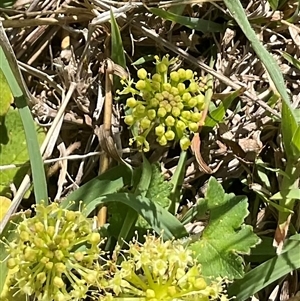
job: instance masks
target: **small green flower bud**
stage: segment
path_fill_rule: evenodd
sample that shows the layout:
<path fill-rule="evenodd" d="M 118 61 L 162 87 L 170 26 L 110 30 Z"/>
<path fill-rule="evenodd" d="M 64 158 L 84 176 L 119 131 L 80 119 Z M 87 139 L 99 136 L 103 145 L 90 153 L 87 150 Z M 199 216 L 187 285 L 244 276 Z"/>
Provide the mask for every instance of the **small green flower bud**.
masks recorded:
<path fill-rule="evenodd" d="M 73 211 L 67 211 L 66 216 L 65 214 L 66 221 L 70 222 L 74 222 L 76 218 L 76 213 Z"/>
<path fill-rule="evenodd" d="M 190 121 L 189 126 L 190 131 L 195 132 L 199 131 L 198 130 L 198 126 L 199 127 L 197 123 L 193 122 L 191 122 Z"/>
<path fill-rule="evenodd" d="M 62 251 L 60 250 L 56 250 L 55 253 L 55 258 L 56 256 L 57 260 L 62 261 L 64 259 L 64 255 Z"/>
<path fill-rule="evenodd" d="M 148 118 L 152 121 L 153 120 L 156 118 L 156 111 L 153 109 L 149 109 L 147 113 Z"/>
<path fill-rule="evenodd" d="M 170 102 L 174 100 L 174 96 L 171 94 L 170 93 L 168 98 L 169 102 Z"/>
<path fill-rule="evenodd" d="M 169 102 L 172 107 L 177 107 L 177 104 L 174 100 Z"/>
<path fill-rule="evenodd" d="M 159 107 L 164 107 L 169 103 L 167 102 L 169 101 L 165 100 L 161 102 L 160 101 Z"/>
<path fill-rule="evenodd" d="M 182 150 L 187 150 L 189 147 L 191 143 L 189 139 L 190 138 L 184 137 L 182 138 L 181 138 L 180 142 L 180 146 Z"/>
<path fill-rule="evenodd" d="M 150 107 L 157 107 L 159 104 L 159 100 L 155 98 L 152 98 L 149 103 Z"/>
<path fill-rule="evenodd" d="M 46 278 L 46 273 L 45 272 L 41 272 L 37 274 L 37 278 L 36 276 L 38 282 L 42 284 L 46 281 L 47 277 Z"/>
<path fill-rule="evenodd" d="M 161 90 L 160 89 L 160 85 L 162 85 L 158 82 L 155 82 L 155 81 L 151 83 L 151 86 L 152 90 L 157 91 Z"/>
<path fill-rule="evenodd" d="M 179 83 L 177 86 L 177 88 L 179 92 L 179 94 L 183 94 L 185 92 L 186 88 L 184 83 Z"/>
<path fill-rule="evenodd" d="M 191 118 L 190 119 L 195 122 L 199 122 L 201 118 L 202 114 L 198 112 L 195 112 L 191 114 Z"/>
<path fill-rule="evenodd" d="M 170 77 L 172 81 L 177 82 L 180 80 L 178 72 L 174 71 L 170 73 Z"/>
<path fill-rule="evenodd" d="M 40 222 L 36 222 L 38 223 L 35 223 L 34 227 L 36 232 L 39 233 L 40 233 L 44 232 L 45 228 L 43 224 Z"/>
<path fill-rule="evenodd" d="M 158 82 L 161 83 L 162 81 L 162 76 L 160 74 L 156 73 L 152 76 L 152 81 Z"/>
<path fill-rule="evenodd" d="M 205 96 L 201 93 L 200 94 L 196 96 L 198 106 L 199 105 L 200 105 L 204 104 L 205 100 Z"/>
<path fill-rule="evenodd" d="M 190 93 L 188 92 L 187 92 L 183 94 L 182 99 L 184 102 L 188 102 L 192 97 Z"/>
<path fill-rule="evenodd" d="M 30 261 L 35 261 L 36 259 L 36 253 L 32 248 L 28 247 L 26 247 L 24 254 L 24 256 L 25 260 Z"/>
<path fill-rule="evenodd" d="M 136 84 L 136 89 L 139 90 L 144 90 L 146 87 L 146 81 L 144 80 L 139 80 Z"/>
<path fill-rule="evenodd" d="M 204 290 L 207 286 L 207 285 L 204 279 L 202 278 L 198 278 L 195 280 L 194 287 L 198 290 Z"/>
<path fill-rule="evenodd" d="M 79 262 L 83 260 L 84 256 L 84 254 L 82 252 L 78 251 L 74 253 L 74 258 Z"/>
<path fill-rule="evenodd" d="M 164 91 L 161 93 L 163 95 L 164 99 L 168 99 L 170 94 L 168 93 L 170 92 Z"/>
<path fill-rule="evenodd" d="M 175 118 L 176 117 L 180 116 L 181 112 L 181 110 L 177 107 L 173 107 L 172 110 L 172 114 Z"/>
<path fill-rule="evenodd" d="M 158 63 L 156 66 L 157 72 L 162 73 L 163 73 L 167 72 L 168 68 L 166 64 L 162 63 Z"/>
<path fill-rule="evenodd" d="M 165 116 L 167 113 L 166 109 L 162 107 L 160 108 L 159 108 L 157 112 L 157 116 L 162 118 L 165 117 Z"/>
<path fill-rule="evenodd" d="M 65 286 L 63 285 L 65 285 L 63 281 L 60 277 L 56 276 L 55 276 L 53 280 L 54 287 L 55 285 L 57 288 L 61 288 Z"/>
<path fill-rule="evenodd" d="M 166 125 L 172 127 L 170 126 L 174 126 L 175 122 L 175 121 L 174 117 L 170 116 L 169 116 L 165 119 L 165 123 Z"/>
<path fill-rule="evenodd" d="M 188 69 L 186 71 L 185 69 L 186 80 L 191 80 L 193 78 L 194 74 L 192 70 Z"/>
<path fill-rule="evenodd" d="M 172 130 L 168 130 L 165 134 L 166 139 L 169 141 L 171 141 L 175 139 L 175 134 Z"/>
<path fill-rule="evenodd" d="M 134 108 L 137 104 L 137 100 L 135 98 L 131 97 L 132 98 L 128 98 L 126 102 L 127 107 Z"/>
<path fill-rule="evenodd" d="M 170 92 L 171 91 L 171 87 L 172 87 L 170 83 L 164 83 L 162 87 L 163 87 L 163 90 Z"/>
<path fill-rule="evenodd" d="M 7 266 L 9 269 L 13 269 L 17 264 L 17 261 L 13 258 L 9 258 L 7 261 Z"/>
<path fill-rule="evenodd" d="M 170 93 L 174 96 L 178 96 L 179 94 L 178 88 L 174 87 L 171 87 Z"/>
<path fill-rule="evenodd" d="M 182 68 L 181 67 L 178 71 L 178 76 L 179 74 L 180 79 L 185 80 L 186 80 L 186 71 Z"/>
<path fill-rule="evenodd" d="M 191 114 L 190 111 L 183 111 L 182 110 L 181 115 L 184 119 L 189 120 L 191 118 Z"/>
<path fill-rule="evenodd" d="M 37 248 L 43 248 L 45 243 L 44 242 L 42 239 L 36 236 L 34 238 L 34 243 Z"/>
<path fill-rule="evenodd" d="M 147 118 L 149 117 L 144 117 L 141 121 L 141 122 L 140 124 L 142 129 L 144 129 L 144 130 L 149 128 L 151 124 L 151 121 Z"/>
<path fill-rule="evenodd" d="M 165 127 L 162 125 L 158 125 L 155 129 L 155 134 L 160 137 L 160 136 L 164 135 L 165 131 Z"/>
<path fill-rule="evenodd" d="M 132 115 L 127 115 L 126 117 L 125 115 L 124 121 L 126 124 L 130 126 L 134 124 L 134 119 Z"/>
<path fill-rule="evenodd" d="M 97 275 L 94 273 L 90 273 L 86 275 L 85 274 L 84 279 L 85 279 L 87 283 L 91 284 L 95 283 Z"/>
<path fill-rule="evenodd" d="M 192 108 L 194 108 L 197 104 L 197 99 L 194 97 L 192 98 L 188 101 L 188 105 Z"/>
<path fill-rule="evenodd" d="M 65 249 L 69 247 L 70 243 L 68 239 L 62 239 L 59 246 L 60 246 L 60 247 Z"/>
<path fill-rule="evenodd" d="M 28 241 L 30 236 L 29 237 L 29 233 L 25 231 L 21 231 L 20 236 L 21 240 L 25 242 L 26 241 Z"/>
<path fill-rule="evenodd" d="M 181 96 L 178 95 L 174 97 L 174 101 L 178 102 L 182 102 L 182 100 Z"/>
<path fill-rule="evenodd" d="M 100 242 L 100 234 L 95 232 L 93 233 L 91 233 L 89 237 L 89 240 L 91 244 L 99 244 Z"/>
<path fill-rule="evenodd" d="M 56 272 L 60 274 L 65 272 L 66 271 L 66 267 L 65 264 L 61 263 L 63 262 L 57 262 L 59 263 L 55 263 L 55 270 L 58 271 Z"/>
<path fill-rule="evenodd" d="M 164 134 L 163 136 L 159 137 L 156 139 L 158 143 L 162 146 L 168 145 L 167 144 L 167 140 Z"/>
<path fill-rule="evenodd" d="M 155 96 L 155 98 L 159 101 L 163 101 L 164 100 L 164 96 L 160 93 L 156 93 Z"/>
<path fill-rule="evenodd" d="M 179 120 L 176 122 L 176 128 L 181 131 L 184 131 L 186 127 L 186 125 L 183 121 Z"/>
<path fill-rule="evenodd" d="M 140 115 L 144 114 L 146 109 L 144 105 L 140 104 L 138 104 L 135 108 L 137 113 Z"/>
<path fill-rule="evenodd" d="M 170 113 L 172 111 L 172 107 L 168 102 L 165 106 L 165 108 L 167 112 L 168 113 Z"/>
<path fill-rule="evenodd" d="M 54 257 L 54 253 L 52 251 L 48 250 L 45 254 L 46 257 L 52 259 Z"/>
<path fill-rule="evenodd" d="M 150 300 L 151 299 L 155 299 L 156 300 L 155 296 L 156 298 L 155 291 L 151 289 L 147 289 L 146 292 L 146 298 Z"/>
<path fill-rule="evenodd" d="M 55 233 L 55 227 L 53 226 L 48 226 L 47 231 L 46 231 L 50 237 L 53 237 Z"/>
<path fill-rule="evenodd" d="M 41 258 L 40 262 L 45 265 L 45 264 L 49 262 L 49 258 L 44 256 L 44 257 Z"/>
<path fill-rule="evenodd" d="M 191 93 L 195 93 L 199 91 L 199 87 L 197 83 L 195 82 L 191 82 L 189 86 L 189 90 Z"/>
<path fill-rule="evenodd" d="M 143 68 L 142 68 L 137 71 L 137 75 L 139 79 L 144 80 L 147 76 L 147 71 Z"/>
<path fill-rule="evenodd" d="M 48 262 L 47 264 L 46 262 L 45 268 L 48 270 L 52 270 L 54 264 L 52 263 L 54 262 Z"/>
<path fill-rule="evenodd" d="M 182 102 L 178 102 L 177 105 L 178 108 L 182 111 L 184 107 L 184 104 Z"/>

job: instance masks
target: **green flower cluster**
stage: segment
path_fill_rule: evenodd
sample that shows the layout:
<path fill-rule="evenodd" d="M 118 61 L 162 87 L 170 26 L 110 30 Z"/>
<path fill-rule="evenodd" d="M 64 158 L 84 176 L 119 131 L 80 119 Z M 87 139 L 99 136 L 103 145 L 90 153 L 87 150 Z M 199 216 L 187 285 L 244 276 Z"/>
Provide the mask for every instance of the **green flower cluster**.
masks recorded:
<path fill-rule="evenodd" d="M 224 292 L 224 283 L 220 280 L 207 282 L 201 274 L 200 264 L 199 266 L 192 257 L 192 252 L 182 246 L 181 242 L 175 240 L 163 242 L 161 237 L 158 238 L 148 234 L 145 238 L 145 243 L 142 244 L 135 240 L 130 243 L 128 250 L 123 250 L 122 255 L 125 259 L 119 266 L 115 266 L 115 272 L 113 277 L 109 282 L 110 287 L 116 296 L 123 300 L 132 300 L 131 298 L 136 297 L 142 301 L 172 301 L 195 300 L 204 301 L 221 299 L 223 301 L 229 300 Z M 112 295 L 100 300 L 109 301 L 115 299 Z"/>
<path fill-rule="evenodd" d="M 75 212 L 60 208 L 56 202 L 48 206 L 40 205 L 36 205 L 36 215 L 31 218 L 24 218 L 17 228 L 18 235 L 14 241 L 7 244 L 8 251 L 10 256 L 6 264 L 10 270 L 10 277 L 11 289 L 17 289 L 22 293 L 29 296 L 34 296 L 36 300 L 53 301 L 81 300 L 87 296 L 88 289 L 92 286 L 100 287 L 105 284 L 100 282 L 105 272 L 98 262 L 101 252 L 99 246 L 101 239 L 99 234 L 92 231 L 92 227 L 91 220 L 87 219 L 81 212 Z"/>
<path fill-rule="evenodd" d="M 189 69 L 180 69 L 176 71 L 169 72 L 170 65 L 174 64 L 176 60 L 171 58 L 171 61 L 167 55 L 160 60 L 156 55 L 156 73 L 151 76 L 142 68 L 137 71 L 137 75 L 139 79 L 136 83 L 134 88 L 132 87 L 133 81 L 122 82 L 126 86 L 120 94 L 126 94 L 131 93 L 132 97 L 128 98 L 126 104 L 129 114 L 125 116 L 125 123 L 136 130 L 136 134 L 131 142 L 136 141 L 138 146 L 145 151 L 149 151 L 150 147 L 147 138 L 148 134 L 153 130 L 157 141 L 161 146 L 165 146 L 170 141 L 179 141 L 182 149 L 185 150 L 190 146 L 190 134 L 198 131 L 199 123 L 204 105 L 204 96 L 202 93 L 204 89 L 198 82 L 194 72 Z"/>
<path fill-rule="evenodd" d="M 17 234 L 15 240 L 6 244 L 9 255 L 7 265 L 9 269 L 7 285 L 11 289 L 3 296 L 5 300 L 16 300 L 19 296 L 30 297 L 34 300 L 45 301 L 77 301 L 87 299 L 102 301 L 124 300 L 159 301 L 172 301 L 197 300 L 202 301 L 217 300 L 228 301 L 223 280 L 212 281 L 202 276 L 200 266 L 193 258 L 192 251 L 184 247 L 181 241 L 175 240 L 163 241 L 162 237 L 156 237 L 150 233 L 145 236 L 145 242 L 141 243 L 134 239 L 129 243 L 126 249 L 122 250 L 117 246 L 111 260 L 103 259 L 105 252 L 99 248 L 103 241 L 98 233 L 92 231 L 92 221 L 86 218 L 80 211 L 76 212 L 61 208 L 56 202 L 48 206 L 41 204 L 36 206 L 36 216 L 29 218 L 24 218 L 17 228 Z"/>

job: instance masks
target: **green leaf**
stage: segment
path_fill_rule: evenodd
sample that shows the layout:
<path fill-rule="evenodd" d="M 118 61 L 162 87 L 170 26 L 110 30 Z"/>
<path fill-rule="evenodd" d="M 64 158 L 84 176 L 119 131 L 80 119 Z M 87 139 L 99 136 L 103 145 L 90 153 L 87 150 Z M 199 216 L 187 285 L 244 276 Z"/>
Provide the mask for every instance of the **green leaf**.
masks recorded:
<path fill-rule="evenodd" d="M 298 126 L 295 133 L 294 134 L 291 142 L 294 150 L 294 154 L 298 157 L 300 157 L 300 125 L 298 125 Z"/>
<path fill-rule="evenodd" d="M 144 218 L 155 231 L 160 234 L 163 229 L 163 235 L 164 239 L 170 239 L 173 237 L 177 238 L 181 238 L 188 235 L 183 225 L 179 222 L 177 218 L 171 214 L 166 210 L 157 204 L 145 197 L 128 193 L 114 193 L 112 194 L 106 195 L 95 199 L 88 204 L 84 209 L 84 214 L 88 216 L 98 205 L 103 204 L 107 204 L 113 202 L 123 203 L 131 208 Z"/>
<path fill-rule="evenodd" d="M 300 70 L 300 61 L 288 53 L 283 51 L 280 52 L 281 54 L 284 58 L 285 59 L 295 67 Z"/>
<path fill-rule="evenodd" d="M 100 196 L 113 193 L 118 191 L 126 185 L 131 185 L 132 175 L 131 171 L 126 165 L 120 165 L 110 169 L 102 174 L 86 183 L 75 191 L 68 195 L 69 196 L 60 203 L 63 208 L 68 208 L 68 210 L 77 210 L 80 206 L 81 201 L 84 206 L 86 206 L 95 199 Z"/>
<path fill-rule="evenodd" d="M 244 10 L 239 0 L 224 0 L 224 3 L 244 33 L 247 38 L 251 43 L 254 50 L 264 65 L 283 101 L 282 106 L 282 120 L 281 125 L 283 136 L 283 141 L 286 153 L 288 158 L 294 158 L 294 153 L 290 143 L 295 132 L 297 128 L 296 116 L 292 107 L 291 106 L 290 101 L 281 71 L 275 60 L 262 44 L 260 42 L 256 34 L 252 28 L 248 20 Z"/>
<path fill-rule="evenodd" d="M 111 21 L 111 57 L 114 62 L 124 68 L 126 67 L 126 61 L 124 51 L 121 34 L 120 33 L 119 27 L 117 23 L 112 10 L 110 11 Z"/>
<path fill-rule="evenodd" d="M 274 11 L 278 8 L 279 0 L 268 0 L 269 3 L 273 11 L 274 9 Z"/>
<path fill-rule="evenodd" d="M 14 97 L 15 103 L 19 111 L 24 129 L 30 162 L 34 186 L 35 202 L 40 203 L 43 199 L 46 204 L 48 203 L 48 196 L 46 179 L 43 161 L 40 150 L 35 126 L 31 112 L 27 104 L 28 98 L 29 96 L 27 87 L 25 85 L 14 54 L 1 22 L 0 23 L 0 68 L 4 73 L 11 90 Z"/>
<path fill-rule="evenodd" d="M 299 242 L 296 244 L 292 248 L 269 260 L 265 262 L 249 272 L 245 274 L 244 278 L 236 281 L 228 287 L 228 292 L 230 296 L 235 296 L 236 300 L 242 301 L 246 300 L 257 292 L 261 290 L 277 280 L 295 270 L 300 269 Z"/>
<path fill-rule="evenodd" d="M 247 198 L 244 196 L 236 196 L 233 194 L 226 194 L 221 186 L 214 177 L 209 179 L 207 192 L 205 198 L 207 202 L 207 206 L 210 211 L 210 216 L 208 225 L 203 232 L 202 236 L 199 241 L 193 243 L 189 246 L 193 250 L 198 261 L 202 266 L 202 271 L 204 276 L 213 277 L 221 276 L 230 279 L 234 279 L 242 278 L 244 274 L 243 265 L 243 258 L 238 254 L 250 254 L 250 248 L 255 246 L 259 242 L 259 238 L 254 234 L 251 226 L 243 224 L 245 218 L 248 214 L 247 205 Z"/>
<path fill-rule="evenodd" d="M 213 32 L 221 32 L 225 29 L 224 25 L 219 24 L 214 22 L 198 18 L 188 17 L 182 16 L 157 8 L 149 8 L 149 12 L 150 11 L 154 14 L 162 18 L 167 20 L 172 21 L 185 26 L 191 29 L 196 29 L 194 30 L 200 31 L 204 33 Z"/>
<path fill-rule="evenodd" d="M 137 195 L 141 195 L 145 196 L 149 188 L 150 182 L 151 184 L 152 173 L 152 169 L 151 165 L 145 156 L 143 154 L 143 160 L 142 171 L 141 176 L 134 193 Z"/>
<path fill-rule="evenodd" d="M 293 188 L 291 189 L 283 190 L 273 195 L 270 199 L 273 200 L 280 200 L 284 198 L 299 200 L 300 200 L 300 189 L 298 188 Z"/>
<path fill-rule="evenodd" d="M 218 107 L 211 111 L 209 113 L 205 120 L 205 126 L 209 127 L 213 127 L 218 123 L 220 123 L 223 119 L 225 115 L 227 110 L 230 106 L 233 100 L 234 100 L 238 97 L 244 92 L 244 88 L 242 88 L 238 90 L 233 92 L 227 97 L 223 100 L 221 102 Z"/>
<path fill-rule="evenodd" d="M 8 111 L 10 107 L 11 103 L 13 103 L 13 96 L 11 92 L 10 88 L 8 84 L 5 76 L 1 68 L 0 69 L 0 92 L 1 90 L 0 99 L 0 117 L 4 116 Z"/>
<path fill-rule="evenodd" d="M 0 170 L 0 195 L 3 195 L 12 198 L 10 184 L 13 183 L 18 188 L 25 175 L 28 171 L 30 165 L 27 165 L 29 158 L 24 129 L 19 110 L 11 108 L 3 119 L 3 122 L 0 126 L 0 166 L 11 164 L 25 164 L 22 166 L 4 170 Z M 45 135 L 43 128 L 35 125 L 35 134 L 37 137 L 40 145 L 44 139 Z"/>
<path fill-rule="evenodd" d="M 172 190 L 173 185 L 169 182 L 165 181 L 163 175 L 162 175 L 158 164 L 152 164 L 151 166 L 150 164 L 151 172 L 151 177 L 148 189 L 145 196 L 150 200 L 153 202 L 166 209 L 170 206 L 170 201 L 169 197 Z M 137 222 L 136 226 L 144 228 L 149 228 L 149 224 L 140 216 Z"/>

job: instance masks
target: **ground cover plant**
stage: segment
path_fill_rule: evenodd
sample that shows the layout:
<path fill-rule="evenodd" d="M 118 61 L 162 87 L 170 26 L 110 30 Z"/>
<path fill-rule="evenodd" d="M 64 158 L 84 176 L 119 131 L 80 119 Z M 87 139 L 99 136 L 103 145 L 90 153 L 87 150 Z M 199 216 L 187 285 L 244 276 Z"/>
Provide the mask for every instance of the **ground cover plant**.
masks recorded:
<path fill-rule="evenodd" d="M 286 300 L 295 301 L 300 299 L 299 270 L 300 266 L 299 179 L 300 173 L 299 54 L 299 1 L 276 0 L 244 1 L 233 0 L 215 1 L 195 1 L 127 2 L 90 0 L 80 1 L 17 1 L 0 2 L 0 300 L 33 300 L 54 301 L 77 300 L 137 300 L 141 301 L 184 300 Z"/>

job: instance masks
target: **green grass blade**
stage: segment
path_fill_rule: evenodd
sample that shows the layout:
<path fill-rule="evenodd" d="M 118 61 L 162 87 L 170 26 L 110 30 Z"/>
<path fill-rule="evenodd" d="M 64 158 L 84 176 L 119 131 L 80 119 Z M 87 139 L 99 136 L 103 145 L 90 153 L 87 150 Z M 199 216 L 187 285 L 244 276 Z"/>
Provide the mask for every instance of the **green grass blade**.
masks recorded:
<path fill-rule="evenodd" d="M 227 110 L 230 106 L 233 101 L 234 100 L 238 97 L 243 94 L 244 90 L 244 88 L 241 88 L 236 91 L 232 92 L 229 96 L 224 99 L 217 108 L 209 112 L 209 115 L 206 117 L 205 122 L 205 126 L 209 127 L 213 127 L 218 123 L 220 123 L 223 119 L 225 115 Z"/>
<path fill-rule="evenodd" d="M 282 74 L 276 62 L 269 52 L 265 49 L 258 39 L 248 20 L 244 10 L 239 0 L 223 0 L 226 6 L 244 33 L 247 38 L 251 43 L 252 46 L 257 55 L 263 63 L 283 101 L 282 108 L 282 122 L 281 124 L 283 136 L 283 140 L 287 156 L 290 157 L 294 157 L 293 149 L 290 144 L 290 142 L 297 127 L 296 117 L 294 112 L 291 106 L 289 97 L 286 88 Z"/>
<path fill-rule="evenodd" d="M 167 20 L 172 21 L 185 26 L 191 29 L 196 29 L 194 30 L 200 31 L 204 33 L 213 32 L 221 32 L 225 29 L 224 25 L 219 24 L 208 20 L 205 20 L 197 18 L 181 16 L 158 8 L 149 8 L 149 12 L 150 11 L 154 14 L 162 18 Z"/>
<path fill-rule="evenodd" d="M 44 167 L 34 123 L 30 110 L 27 104 L 27 96 L 24 92 L 26 88 L 20 86 L 20 79 L 22 79 L 20 71 L 18 68 L 17 62 L 3 28 L 1 23 L 0 25 L 0 67 L 4 73 L 13 95 L 15 103 L 19 111 L 24 128 L 26 140 L 30 162 L 32 175 L 33 179 L 35 199 L 36 203 L 40 203 L 43 199 L 46 204 L 48 201 L 47 185 Z"/>
<path fill-rule="evenodd" d="M 228 292 L 230 296 L 235 296 L 237 300 L 242 301 L 246 300 L 250 297 L 270 284 L 294 270 L 299 269 L 300 267 L 299 244 L 295 244 L 294 247 L 290 249 L 286 252 L 267 261 L 260 265 L 256 268 L 245 274 L 244 278 L 236 281 L 228 288 Z"/>
<path fill-rule="evenodd" d="M 119 27 L 117 23 L 113 13 L 111 9 L 110 13 L 111 17 L 111 59 L 117 64 L 123 67 L 124 68 L 126 68 L 126 61 L 124 51 L 121 34 L 120 33 Z"/>
<path fill-rule="evenodd" d="M 68 195 L 68 197 L 61 202 L 61 207 L 66 208 L 69 210 L 78 210 L 80 206 L 80 202 L 82 202 L 83 206 L 87 206 L 91 202 L 97 197 L 116 192 L 122 188 L 126 185 L 130 185 L 132 177 L 131 170 L 127 166 L 123 165 L 119 165 L 110 169 L 102 174 L 86 183 L 75 191 Z"/>
<path fill-rule="evenodd" d="M 181 238 L 187 236 L 187 233 L 184 227 L 177 218 L 168 212 L 167 210 L 143 196 L 139 196 L 129 193 L 114 193 L 112 194 L 106 195 L 95 199 L 86 206 L 83 211 L 85 215 L 89 215 L 96 207 L 102 204 L 107 204 L 113 202 L 119 202 L 124 204 L 128 206 L 142 216 L 157 233 L 161 233 L 163 229 L 163 235 L 164 239 L 170 239 L 173 237 L 177 238 Z"/>

